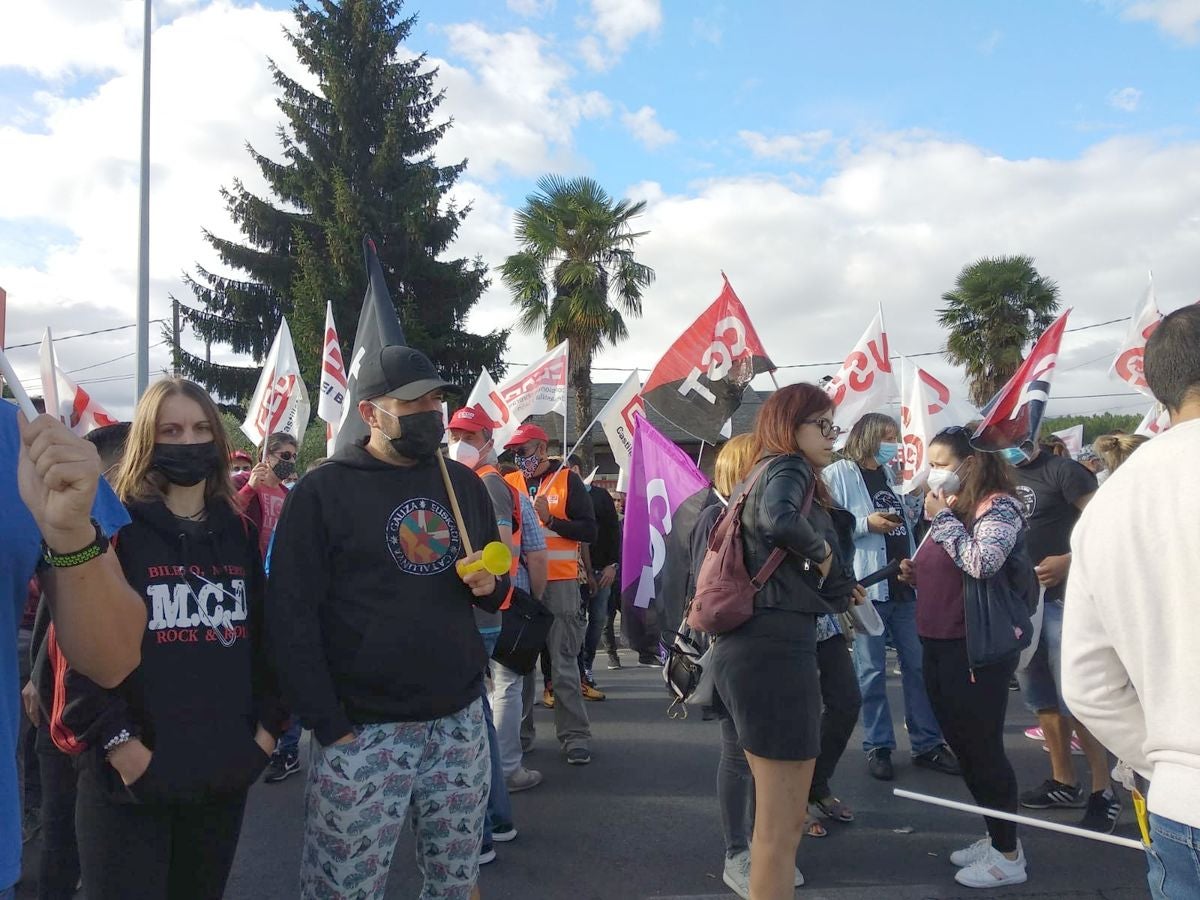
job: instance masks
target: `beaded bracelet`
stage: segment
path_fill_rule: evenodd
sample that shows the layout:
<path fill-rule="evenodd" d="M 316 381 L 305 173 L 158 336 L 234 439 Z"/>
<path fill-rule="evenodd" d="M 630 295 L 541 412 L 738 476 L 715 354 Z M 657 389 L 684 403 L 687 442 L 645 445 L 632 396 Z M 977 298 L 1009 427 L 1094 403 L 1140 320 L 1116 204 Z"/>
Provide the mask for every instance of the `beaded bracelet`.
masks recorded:
<path fill-rule="evenodd" d="M 43 540 L 42 545 L 42 556 L 47 565 L 56 568 L 68 568 L 78 566 L 88 562 L 104 554 L 108 550 L 109 544 L 98 522 L 93 518 L 92 523 L 95 529 L 95 540 L 87 546 L 81 549 L 70 553 L 60 554 L 53 551 Z"/>
<path fill-rule="evenodd" d="M 118 747 L 132 740 L 133 736 L 128 729 L 122 729 L 104 745 L 104 751 L 106 756 Z"/>

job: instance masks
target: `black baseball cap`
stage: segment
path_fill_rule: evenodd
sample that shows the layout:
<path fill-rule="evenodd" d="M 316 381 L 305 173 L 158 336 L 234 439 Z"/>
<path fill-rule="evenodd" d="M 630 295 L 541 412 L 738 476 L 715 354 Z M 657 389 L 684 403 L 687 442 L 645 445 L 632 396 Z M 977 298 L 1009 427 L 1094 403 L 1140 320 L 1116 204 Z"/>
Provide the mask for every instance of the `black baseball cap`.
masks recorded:
<path fill-rule="evenodd" d="M 364 357 L 360 366 L 357 379 L 358 397 L 368 400 L 386 396 L 406 401 L 416 400 L 435 390 L 457 391 L 457 387 L 441 378 L 433 364 L 422 352 L 408 346 L 392 345 Z"/>

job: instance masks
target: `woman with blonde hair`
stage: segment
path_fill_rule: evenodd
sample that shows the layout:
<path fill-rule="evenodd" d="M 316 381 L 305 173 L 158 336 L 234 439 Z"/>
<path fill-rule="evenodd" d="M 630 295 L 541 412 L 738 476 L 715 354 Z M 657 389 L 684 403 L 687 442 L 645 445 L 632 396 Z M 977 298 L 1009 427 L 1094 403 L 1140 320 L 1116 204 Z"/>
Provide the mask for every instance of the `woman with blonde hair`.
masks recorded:
<path fill-rule="evenodd" d="M 139 401 L 115 486 L 133 521 L 117 535 L 116 553 L 128 582 L 146 601 L 148 620 L 139 667 L 120 685 L 109 691 L 73 672 L 64 672 L 54 738 L 61 749 L 80 755 L 77 825 L 84 889 L 91 900 L 137 897 L 146 900 L 216 900 L 221 897 L 235 854 L 248 788 L 266 766 L 284 718 L 266 661 L 262 625 L 264 579 L 256 529 L 242 516 L 229 473 L 229 448 L 217 408 L 202 387 L 184 379 L 166 379 L 151 386 Z"/>
<path fill-rule="evenodd" d="M 1146 436 L 1121 434 L 1122 435 L 1105 435 L 1098 438 L 1093 445 L 1094 450 L 1104 464 L 1109 476 L 1127 460 L 1137 448 L 1149 440 Z"/>

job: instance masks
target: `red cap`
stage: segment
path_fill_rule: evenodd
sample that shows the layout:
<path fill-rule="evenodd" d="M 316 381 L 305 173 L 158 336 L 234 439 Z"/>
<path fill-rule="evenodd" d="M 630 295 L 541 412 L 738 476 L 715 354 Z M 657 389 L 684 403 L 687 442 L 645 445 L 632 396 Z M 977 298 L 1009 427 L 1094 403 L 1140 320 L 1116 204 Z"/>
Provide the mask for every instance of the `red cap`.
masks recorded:
<path fill-rule="evenodd" d="M 532 440 L 542 441 L 548 443 L 549 438 L 546 432 L 540 427 L 532 423 L 527 423 L 520 426 L 505 446 L 505 449 L 512 449 Z"/>
<path fill-rule="evenodd" d="M 241 450 L 234 450 L 230 455 L 230 460 L 239 459 L 252 463 L 253 459 L 248 452 Z"/>
<path fill-rule="evenodd" d="M 477 405 L 472 407 L 464 407 L 456 411 L 450 419 L 448 425 L 448 430 L 458 430 L 470 432 L 477 432 L 491 426 L 491 422 Z"/>

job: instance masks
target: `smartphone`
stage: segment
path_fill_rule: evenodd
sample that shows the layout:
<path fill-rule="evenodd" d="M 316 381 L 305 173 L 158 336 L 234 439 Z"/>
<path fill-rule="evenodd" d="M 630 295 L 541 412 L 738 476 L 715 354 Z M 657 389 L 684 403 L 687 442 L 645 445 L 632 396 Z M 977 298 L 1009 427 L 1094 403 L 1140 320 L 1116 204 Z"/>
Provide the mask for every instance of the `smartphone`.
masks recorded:
<path fill-rule="evenodd" d="M 886 519 L 899 525 L 903 523 L 903 520 L 898 513 L 890 511 L 881 511 L 880 515 Z"/>

